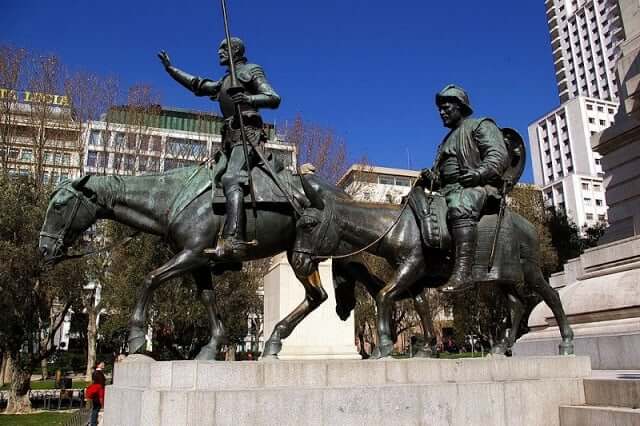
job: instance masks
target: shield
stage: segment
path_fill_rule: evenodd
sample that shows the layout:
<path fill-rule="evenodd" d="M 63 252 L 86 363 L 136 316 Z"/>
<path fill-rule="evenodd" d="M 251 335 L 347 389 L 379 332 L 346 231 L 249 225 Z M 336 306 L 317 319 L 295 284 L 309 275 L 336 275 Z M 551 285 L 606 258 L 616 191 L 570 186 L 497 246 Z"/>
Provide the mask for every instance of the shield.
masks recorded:
<path fill-rule="evenodd" d="M 502 131 L 506 145 L 508 149 L 510 157 L 510 162 L 509 166 L 503 175 L 503 179 L 510 182 L 506 192 L 509 192 L 519 180 L 523 172 L 526 165 L 526 149 L 524 141 L 518 132 L 511 128 L 503 128 Z"/>

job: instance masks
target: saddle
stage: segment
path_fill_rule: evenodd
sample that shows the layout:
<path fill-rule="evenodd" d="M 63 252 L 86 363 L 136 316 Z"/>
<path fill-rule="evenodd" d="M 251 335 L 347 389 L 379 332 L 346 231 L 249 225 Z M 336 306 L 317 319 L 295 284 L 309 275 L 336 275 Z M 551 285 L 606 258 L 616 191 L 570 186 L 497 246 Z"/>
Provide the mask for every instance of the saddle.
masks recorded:
<path fill-rule="evenodd" d="M 168 213 L 169 224 L 173 222 L 181 213 L 199 197 L 209 194 L 213 206 L 223 208 L 226 199 L 220 184 L 220 178 L 226 167 L 226 162 L 223 155 L 217 162 L 205 163 L 195 167 L 185 182 L 183 190 L 179 192 Z M 289 205 L 287 198 L 263 164 L 259 164 L 251 169 L 252 180 L 257 205 Z M 275 162 L 271 169 L 276 171 L 279 181 L 287 192 L 293 196 L 294 202 L 303 207 L 310 204 L 300 182 L 301 176 Z M 314 174 L 306 174 L 305 178 L 314 189 L 335 193 L 336 196 L 347 197 L 346 193 L 331 185 L 322 178 Z M 244 201 L 247 206 L 251 206 L 251 199 L 250 190 L 245 190 Z"/>
<path fill-rule="evenodd" d="M 493 212 L 483 215 L 478 225 L 478 239 L 473 270 L 473 278 L 476 283 L 493 282 L 516 283 L 523 281 L 523 273 L 520 264 L 520 246 L 515 234 L 512 211 L 507 207 L 499 232 L 494 262 L 492 268 L 488 270 L 489 259 L 496 230 L 496 225 L 498 214 Z M 449 252 L 449 257 L 453 256 L 452 247 L 453 249 L 452 238 L 447 223 L 447 206 L 444 196 L 436 193 L 426 193 L 424 189 L 416 187 L 410 192 L 408 201 L 421 232 L 421 241 L 424 247 L 436 250 Z"/>

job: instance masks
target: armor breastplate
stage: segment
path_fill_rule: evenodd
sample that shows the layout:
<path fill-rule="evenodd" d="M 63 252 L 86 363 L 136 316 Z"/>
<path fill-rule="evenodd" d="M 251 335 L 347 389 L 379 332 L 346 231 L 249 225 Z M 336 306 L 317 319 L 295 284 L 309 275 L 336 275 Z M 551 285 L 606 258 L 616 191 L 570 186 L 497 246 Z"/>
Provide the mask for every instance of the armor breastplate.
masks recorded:
<path fill-rule="evenodd" d="M 227 74 L 223 79 L 218 97 L 221 112 L 224 118 L 229 118 L 234 116 L 235 112 L 234 104 L 231 98 L 226 91 L 231 87 L 231 77 Z M 241 106 L 241 110 L 244 115 L 248 113 L 257 113 L 257 110 L 249 105 L 243 104 Z M 247 94 L 254 94 L 249 89 L 245 83 L 238 79 L 238 84 L 244 88 Z M 238 67 L 235 72 L 237 73 L 243 68 Z"/>

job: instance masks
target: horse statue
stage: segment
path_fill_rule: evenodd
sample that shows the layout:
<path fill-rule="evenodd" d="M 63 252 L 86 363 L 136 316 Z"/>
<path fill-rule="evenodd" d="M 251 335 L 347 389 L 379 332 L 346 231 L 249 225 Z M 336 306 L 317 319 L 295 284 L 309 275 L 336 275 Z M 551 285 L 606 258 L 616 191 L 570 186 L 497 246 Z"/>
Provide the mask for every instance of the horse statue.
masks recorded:
<path fill-rule="evenodd" d="M 314 270 L 320 260 L 335 256 L 348 263 L 349 255 L 363 250 L 385 259 L 394 270 L 394 276 L 376 295 L 378 344 L 372 355 L 373 359 L 390 356 L 393 348 L 391 317 L 394 302 L 419 293 L 425 288 L 437 288 L 446 282 L 451 268 L 448 248 L 426 246 L 422 241 L 420 226 L 412 210 L 395 205 L 359 202 L 345 198 L 337 198 L 313 186 L 306 179 L 302 179 L 303 189 L 311 204 L 298 220 L 296 239 L 291 257 L 296 273 L 302 276 Z M 493 354 L 508 355 L 518 336 L 518 328 L 525 310 L 522 291 L 516 284 L 523 282 L 527 290 L 539 295 L 552 311 L 563 337 L 558 349 L 561 355 L 573 354 L 573 333 L 557 293 L 544 278 L 540 266 L 539 242 L 534 226 L 521 216 L 507 208 L 504 214 L 494 262 L 491 246 L 495 236 L 497 214 L 485 214 L 479 225 L 479 239 L 473 271 L 474 282 L 498 285 L 505 294 L 509 309 L 511 326 L 504 329 L 503 336 L 492 348 Z M 488 271 L 487 265 L 493 263 L 493 267 Z M 442 201 L 439 209 L 446 208 Z"/>
<path fill-rule="evenodd" d="M 169 261 L 146 275 L 129 323 L 129 348 L 131 353 L 142 351 L 146 344 L 144 323 L 148 304 L 154 291 L 167 280 L 190 273 L 194 278 L 209 319 L 211 338 L 202 348 L 195 359 L 214 360 L 218 347 L 224 341 L 224 328 L 215 306 L 212 275 L 228 270 L 237 270 L 240 262 L 214 258 L 204 250 L 215 246 L 225 220 L 224 196 L 215 183 L 216 170 L 202 165 L 175 169 L 159 174 L 136 176 L 85 176 L 75 180 L 62 182 L 52 193 L 40 235 L 39 250 L 45 263 L 53 264 L 68 258 L 67 250 L 79 236 L 99 219 L 113 220 L 143 232 L 163 237 L 175 254 Z M 256 237 L 257 245 L 250 247 L 242 261 L 270 257 L 284 251 L 291 254 L 296 234 L 296 216 L 291 204 L 287 203 L 281 188 L 261 166 L 252 169 L 257 202 L 255 212 L 247 197 L 247 234 Z M 276 357 L 282 346 L 282 340 L 291 334 L 295 326 L 327 298 L 317 271 L 311 268 L 306 276 L 296 275 L 305 289 L 305 298 L 293 311 L 278 323 L 265 345 L 263 357 Z M 305 205 L 300 176 L 282 167 L 278 172 L 279 182 L 284 183 L 300 204 Z M 338 198 L 348 196 L 319 177 L 309 177 L 310 184 Z"/>

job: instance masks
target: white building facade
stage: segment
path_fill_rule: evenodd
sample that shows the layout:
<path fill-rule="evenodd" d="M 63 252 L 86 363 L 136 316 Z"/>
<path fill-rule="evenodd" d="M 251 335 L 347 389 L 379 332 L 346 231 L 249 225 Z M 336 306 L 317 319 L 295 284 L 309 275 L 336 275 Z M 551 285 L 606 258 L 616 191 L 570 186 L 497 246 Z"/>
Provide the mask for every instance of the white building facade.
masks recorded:
<path fill-rule="evenodd" d="M 221 138 L 222 118 L 214 114 L 178 109 L 173 108 L 155 112 L 149 121 L 139 120 L 145 124 L 132 124 L 123 113 L 88 123 L 86 127 L 84 150 L 84 173 L 89 174 L 110 174 L 133 175 L 145 173 L 160 173 L 175 168 L 199 164 L 205 160 L 213 158 L 215 152 L 221 148 Z M 285 165 L 292 165 L 295 161 L 295 147 L 276 138 L 273 131 L 267 131 L 271 136 L 264 147 L 265 151 L 274 155 L 281 159 Z"/>
<path fill-rule="evenodd" d="M 562 103 L 578 96 L 583 96 L 612 101 L 617 101 L 616 65 L 620 44 L 624 38 L 617 0 L 546 0 L 545 5 L 559 96 Z"/>
<path fill-rule="evenodd" d="M 591 137 L 612 125 L 618 108 L 618 89 L 615 70 L 620 44 L 624 38 L 617 0 L 545 0 L 545 7 L 548 24 L 559 99 L 562 104 L 529 125 L 528 129 L 535 184 L 542 188 L 547 205 L 566 212 L 569 218 L 581 228 L 594 225 L 607 219 L 607 207 L 604 199 L 603 178 L 600 156 L 591 149 Z"/>
<path fill-rule="evenodd" d="M 547 205 L 564 210 L 578 226 L 591 226 L 606 219 L 606 206 L 604 196 L 601 156 L 591 150 L 590 143 L 591 136 L 610 126 L 613 122 L 618 105 L 613 102 L 579 96 L 566 102 L 529 126 L 529 137 L 535 184 L 542 188 Z"/>
<path fill-rule="evenodd" d="M 338 181 L 337 185 L 342 188 L 354 198 L 359 201 L 375 202 L 380 203 L 392 203 L 399 204 L 403 196 L 407 195 L 415 181 L 419 176 L 419 171 L 365 165 L 361 164 L 355 164 L 350 167 L 342 178 Z"/>

